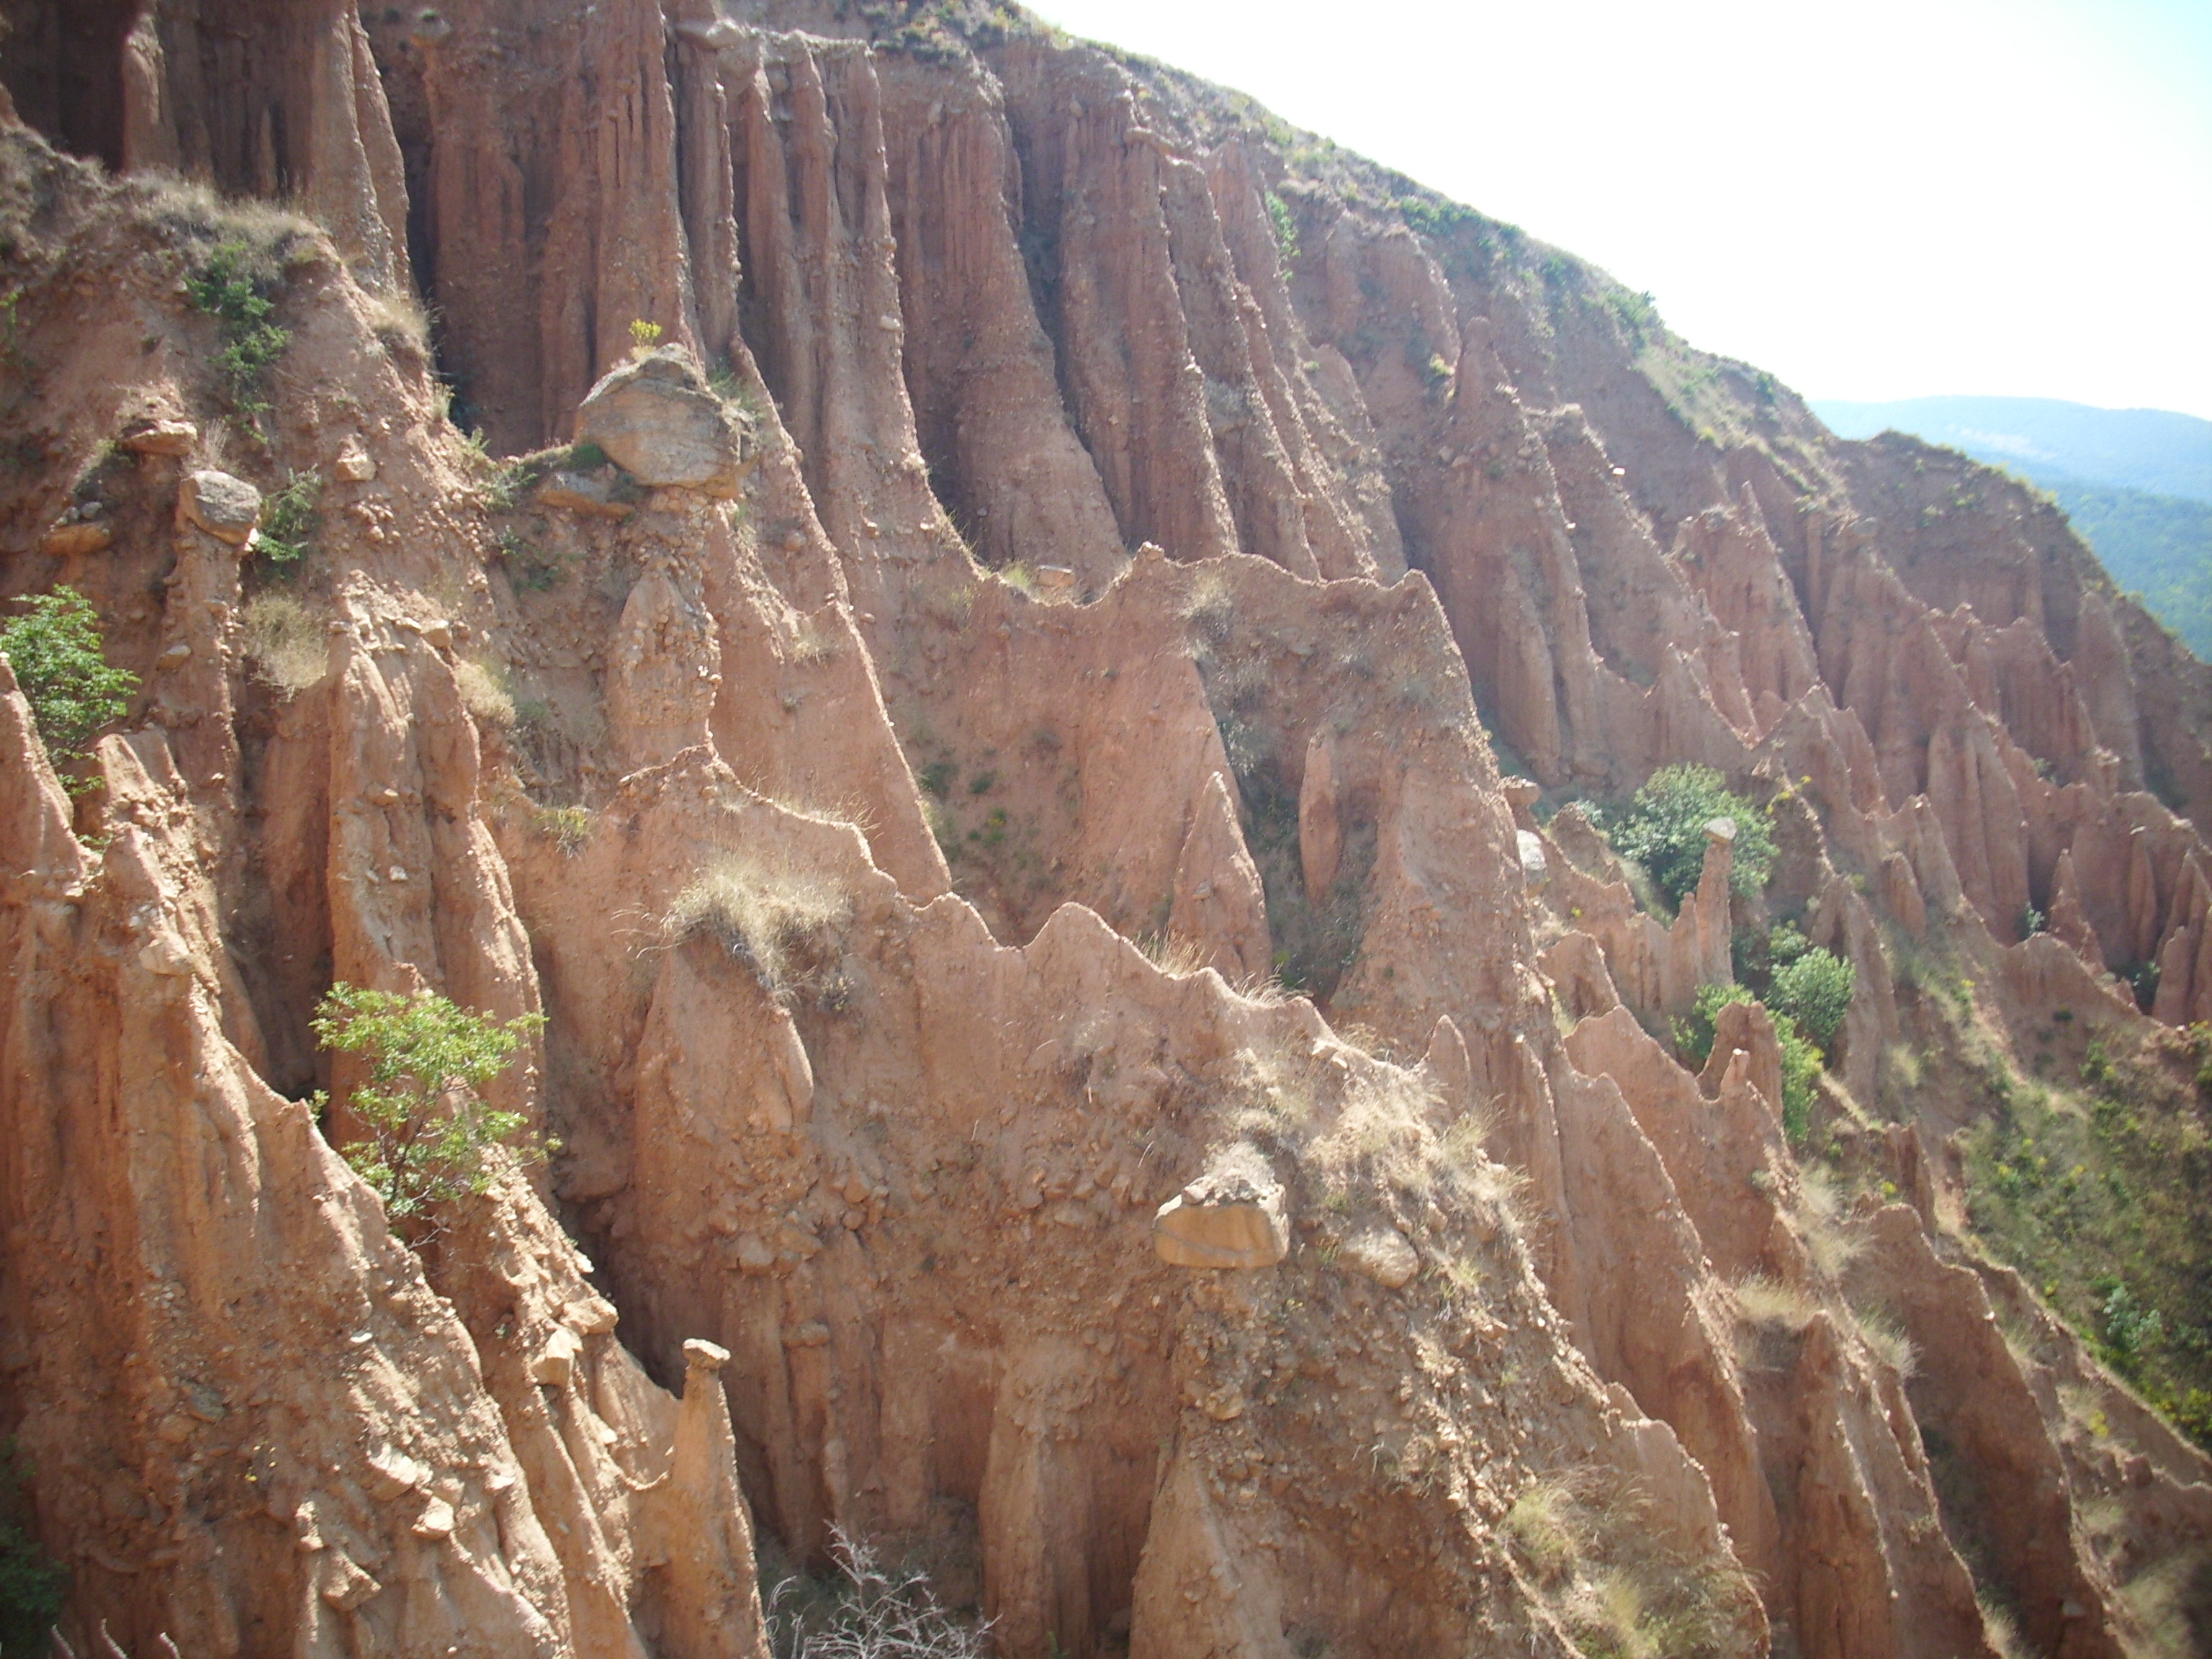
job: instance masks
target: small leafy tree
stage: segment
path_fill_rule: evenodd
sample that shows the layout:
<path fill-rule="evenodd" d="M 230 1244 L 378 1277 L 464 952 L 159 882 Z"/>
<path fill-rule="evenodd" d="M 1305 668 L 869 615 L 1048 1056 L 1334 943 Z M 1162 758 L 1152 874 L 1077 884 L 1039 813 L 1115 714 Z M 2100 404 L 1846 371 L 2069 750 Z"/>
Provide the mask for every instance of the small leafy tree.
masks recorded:
<path fill-rule="evenodd" d="M 2162 1314 L 2139 1303 L 2125 1283 L 2109 1276 L 2096 1282 L 2106 1297 L 2099 1310 L 2105 1328 L 2104 1356 L 2115 1369 L 2130 1379 L 2136 1378 L 2148 1353 L 2163 1338 Z"/>
<path fill-rule="evenodd" d="M 347 1163 L 380 1194 L 394 1220 L 417 1224 L 437 1206 L 489 1189 L 495 1174 L 489 1150 L 504 1144 L 522 1164 L 541 1163 L 558 1146 L 527 1133 L 522 1115 L 490 1109 L 480 1091 L 506 1067 L 522 1037 L 543 1027 L 544 1016 L 527 1013 L 501 1025 L 429 991 L 412 997 L 339 983 L 324 1000 L 311 1025 L 325 1048 L 364 1054 L 369 1076 L 352 1091 L 349 1105 L 368 1133 L 341 1148 Z"/>
<path fill-rule="evenodd" d="M 82 757 L 93 736 L 126 711 L 129 696 L 138 684 L 137 676 L 106 664 L 97 615 L 89 603 L 74 589 L 65 586 L 23 600 L 29 612 L 0 628 L 0 654 L 7 655 L 49 756 L 58 769 Z M 72 793 L 91 787 L 88 781 L 68 781 Z"/>
<path fill-rule="evenodd" d="M 1611 839 L 1617 850 L 1642 864 L 1669 900 L 1678 903 L 1698 886 L 1705 848 L 1705 825 L 1716 818 L 1730 818 L 1735 827 L 1730 887 L 1739 896 L 1753 897 L 1765 886 L 1775 856 L 1770 811 L 1729 791 L 1721 773 L 1710 768 L 1683 764 L 1660 769 L 1639 788 L 1613 828 Z"/>
<path fill-rule="evenodd" d="M 1825 948 L 1811 946 L 1774 971 L 1765 1000 L 1771 1010 L 1787 1016 L 1814 1041 L 1826 1048 L 1832 1040 L 1848 1012 L 1855 986 L 1855 969 Z"/>
<path fill-rule="evenodd" d="M 306 471 L 289 470 L 286 484 L 265 499 L 258 550 L 268 564 L 280 570 L 295 564 L 310 552 L 322 525 L 318 505 L 324 481 L 319 472 L 312 469 Z"/>

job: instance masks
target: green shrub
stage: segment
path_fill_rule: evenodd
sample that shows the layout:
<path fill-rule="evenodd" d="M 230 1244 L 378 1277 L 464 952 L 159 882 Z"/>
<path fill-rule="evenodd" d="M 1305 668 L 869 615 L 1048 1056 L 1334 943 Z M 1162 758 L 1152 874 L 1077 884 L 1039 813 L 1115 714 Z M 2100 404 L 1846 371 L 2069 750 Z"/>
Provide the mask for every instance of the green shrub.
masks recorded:
<path fill-rule="evenodd" d="M 1785 1133 L 1794 1146 L 1802 1144 L 1810 1122 L 1811 1111 L 1825 1058 L 1820 1048 L 1804 1034 L 1790 1014 L 1764 1004 L 1777 1034 L 1780 1054 L 1783 1096 L 1780 1104 Z M 1759 1001 L 1745 986 L 1707 984 L 1699 988 L 1691 1013 L 1672 1023 L 1678 1053 L 1695 1069 L 1702 1069 L 1711 1057 L 1719 1011 L 1732 1004 Z"/>
<path fill-rule="evenodd" d="M 489 1189 L 495 1172 L 490 1149 L 504 1144 L 523 1164 L 541 1163 L 556 1146 L 527 1133 L 522 1115 L 489 1108 L 479 1091 L 507 1066 L 521 1039 L 544 1025 L 544 1016 L 528 1013 L 501 1025 L 428 991 L 412 997 L 338 983 L 324 1000 L 311 1026 L 325 1048 L 364 1054 L 369 1077 L 353 1090 L 348 1105 L 368 1133 L 341 1150 L 348 1163 L 383 1198 L 388 1215 L 400 1222 L 422 1223 L 437 1206 Z"/>
<path fill-rule="evenodd" d="M 23 1504 L 24 1473 L 17 1466 L 15 1445 L 12 1439 L 0 1445 L 0 1654 L 37 1653 L 46 1648 L 48 1635 L 62 1609 L 70 1579 L 67 1569 L 48 1559 L 16 1517 Z"/>
<path fill-rule="evenodd" d="M 1692 1012 L 1672 1023 L 1677 1049 L 1694 1067 L 1701 1069 L 1710 1057 L 1716 1034 L 1715 1028 L 1720 1010 L 1733 1004 L 1756 1001 L 1749 989 L 1741 984 L 1722 985 L 1710 983 L 1698 987 Z"/>
<path fill-rule="evenodd" d="M 1784 1017 L 1775 1020 L 1780 1051 L 1783 1097 L 1781 1109 L 1784 1133 L 1793 1146 L 1802 1146 L 1810 1125 L 1811 1113 L 1825 1058 L 1820 1048 L 1798 1031 L 1793 1022 Z"/>
<path fill-rule="evenodd" d="M 1612 830 L 1615 849 L 1642 864 L 1663 892 L 1677 904 L 1698 886 L 1706 844 L 1705 826 L 1715 818 L 1730 818 L 1735 826 L 1730 887 L 1739 896 L 1753 897 L 1765 886 L 1775 855 L 1770 811 L 1728 790 L 1722 775 L 1711 768 L 1675 764 L 1656 772 L 1637 793 Z"/>
<path fill-rule="evenodd" d="M 82 757 L 94 735 L 126 712 L 129 696 L 138 686 L 137 676 L 106 664 L 97 615 L 90 603 L 66 585 L 50 593 L 25 599 L 29 613 L 0 627 L 0 654 L 7 655 L 52 763 L 58 769 Z M 70 793 L 84 793 L 90 782 L 67 781 Z"/>
<path fill-rule="evenodd" d="M 2112 1279 L 2099 1311 L 2104 1331 L 2103 1354 L 2114 1369 L 2131 1379 L 2138 1375 L 2145 1358 L 2163 1337 L 2163 1317 L 2158 1310 L 2141 1305 L 2125 1283 Z"/>
<path fill-rule="evenodd" d="M 1280 196 L 1272 191 L 1266 193 L 1264 199 L 1272 233 L 1282 259 L 1286 264 L 1298 257 L 1299 240 L 1296 221 L 1290 209 Z"/>
<path fill-rule="evenodd" d="M 250 249 L 241 241 L 225 241 L 187 280 L 187 292 L 195 306 L 220 321 L 225 343 L 218 358 L 233 406 L 243 414 L 257 414 L 270 407 L 262 390 L 266 372 L 289 346 L 290 332 L 269 320 L 276 307 L 267 292 L 274 283 L 258 270 Z"/>
<path fill-rule="evenodd" d="M 1806 949 L 1774 971 L 1765 1000 L 1771 1012 L 1786 1016 L 1816 1042 L 1825 1047 L 1830 1042 L 1847 1014 L 1855 987 L 1855 969 L 1823 947 Z"/>
<path fill-rule="evenodd" d="M 321 525 L 318 504 L 324 482 L 319 472 L 312 469 L 307 471 L 289 471 L 286 484 L 267 498 L 264 507 L 258 547 L 262 556 L 271 565 L 281 569 L 297 562 L 310 551 Z"/>

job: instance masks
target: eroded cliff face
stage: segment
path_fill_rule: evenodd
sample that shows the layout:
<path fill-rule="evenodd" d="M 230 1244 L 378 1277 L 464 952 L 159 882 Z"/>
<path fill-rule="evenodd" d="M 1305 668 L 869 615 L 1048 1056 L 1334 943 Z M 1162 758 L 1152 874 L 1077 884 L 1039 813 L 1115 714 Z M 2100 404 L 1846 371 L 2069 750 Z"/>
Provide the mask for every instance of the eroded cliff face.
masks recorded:
<path fill-rule="evenodd" d="M 0 131 L 13 441 L 0 509 L 9 594 L 76 586 L 143 686 L 70 795 L 0 677 L 0 938 L 17 992 L 0 1047 L 0 1420 L 27 1453 L 37 1537 L 75 1575 L 65 1632 L 146 1652 L 765 1653 L 756 1545 L 818 1564 L 835 1528 L 914 1553 L 1011 1655 L 1658 1651 L 1860 1656 L 2183 1651 L 2212 1533 L 2212 1469 L 1964 1237 L 1950 1135 L 1978 1107 L 1899 1059 L 1950 1029 L 1909 955 L 1953 963 L 1993 1042 L 2067 1013 L 2161 1064 L 2212 1010 L 2212 684 L 2017 486 L 1941 451 L 1831 440 L 1786 390 L 1689 351 L 1602 276 L 1293 134 L 1229 95 L 980 11 L 705 2 L 83 9 L 21 2 L 4 62 L 20 123 Z M 340 981 L 548 1019 L 500 1097 L 562 1145 L 410 1243 L 318 1131 L 313 1007 Z M 1777 799 L 1781 860 L 1763 903 L 1856 968 L 1812 1139 L 1784 1131 L 1782 1053 L 1762 1009 L 1726 1009 L 1702 1075 L 1655 1033 L 1733 970 L 1727 837 L 1675 917 L 1651 915 L 1578 805 L 1686 760 Z M 247 414 L 182 279 L 230 243 L 257 259 L 289 339 Z M 312 553 L 289 574 L 181 501 L 204 471 L 323 481 Z M 636 345 L 657 325 L 638 448 L 495 460 L 574 438 L 585 395 Z M 727 470 L 687 473 L 674 422 L 707 407 Z M 219 204 L 154 169 L 295 204 L 308 218 Z"/>

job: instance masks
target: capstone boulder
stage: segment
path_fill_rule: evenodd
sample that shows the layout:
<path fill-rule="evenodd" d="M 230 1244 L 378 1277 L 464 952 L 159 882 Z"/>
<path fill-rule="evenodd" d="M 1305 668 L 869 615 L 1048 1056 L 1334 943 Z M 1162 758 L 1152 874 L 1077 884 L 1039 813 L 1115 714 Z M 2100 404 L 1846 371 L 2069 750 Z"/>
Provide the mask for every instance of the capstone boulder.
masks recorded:
<path fill-rule="evenodd" d="M 593 443 L 643 484 L 693 489 L 711 495 L 733 498 L 750 465 L 743 428 L 725 404 L 708 389 L 694 358 L 682 348 L 666 347 L 623 362 L 599 380 L 578 410 L 575 436 L 580 443 Z"/>
<path fill-rule="evenodd" d="M 1273 1267 L 1287 1255 L 1289 1237 L 1283 1189 L 1262 1161 L 1255 1156 L 1227 1158 L 1188 1184 L 1157 1210 L 1152 1229 L 1155 1248 L 1161 1258 L 1173 1265 L 1201 1268 L 1249 1268 Z"/>

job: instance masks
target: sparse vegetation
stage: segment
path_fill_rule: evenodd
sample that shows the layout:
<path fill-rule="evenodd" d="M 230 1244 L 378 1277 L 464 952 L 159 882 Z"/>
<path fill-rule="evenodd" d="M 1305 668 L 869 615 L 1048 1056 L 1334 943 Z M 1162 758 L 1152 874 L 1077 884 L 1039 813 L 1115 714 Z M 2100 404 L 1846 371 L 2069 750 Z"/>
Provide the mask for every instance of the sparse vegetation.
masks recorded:
<path fill-rule="evenodd" d="M 2197 1443 L 2212 1449 L 2212 1246 L 2203 1224 L 2203 1194 L 2212 1189 L 2212 1132 L 2205 1093 L 2196 1086 L 2197 1055 L 2185 1038 L 2168 1037 L 2140 1049 L 2125 1048 L 2109 1033 L 2086 1041 L 2078 1087 L 2052 1080 L 2014 1082 L 1960 1135 L 1971 1225 L 1990 1253 L 2015 1267 L 2119 1375 Z"/>
<path fill-rule="evenodd" d="M 19 1465 L 16 1443 L 12 1438 L 0 1444 L 0 1654 L 35 1653 L 46 1650 L 49 1632 L 62 1610 L 70 1577 L 67 1569 L 46 1555 L 24 1524 L 29 1505 L 25 1487 L 27 1472 Z"/>
<path fill-rule="evenodd" d="M 1902 1380 L 1910 1380 L 1917 1372 L 1918 1356 L 1916 1347 L 1898 1322 L 1884 1310 L 1863 1306 L 1853 1310 L 1860 1335 L 1869 1348 L 1893 1370 Z"/>
<path fill-rule="evenodd" d="M 516 590 L 531 592 L 550 592 L 568 572 L 574 560 L 562 550 L 550 552 L 536 544 L 526 541 L 519 531 L 510 526 L 499 530 L 495 542 L 496 556 Z"/>
<path fill-rule="evenodd" d="M 428 362 L 431 350 L 431 326 L 428 314 L 400 278 L 386 289 L 365 294 L 363 302 L 370 328 L 382 344 L 395 356 L 406 355 Z"/>
<path fill-rule="evenodd" d="M 1865 1251 L 1865 1239 L 1844 1207 L 1843 1198 L 1832 1179 L 1818 1166 L 1801 1169 L 1798 1223 L 1802 1230 L 1807 1253 L 1820 1273 L 1831 1282 L 1837 1281 Z"/>
<path fill-rule="evenodd" d="M 545 1023 L 542 1015 L 526 1014 L 501 1024 L 427 990 L 412 997 L 339 983 L 325 996 L 311 1026 L 325 1048 L 363 1055 L 368 1075 L 353 1088 L 345 1104 L 367 1133 L 340 1148 L 347 1162 L 383 1200 L 388 1216 L 418 1232 L 437 1231 L 438 1211 L 456 1200 L 489 1191 L 499 1169 L 494 1149 L 503 1146 L 519 1164 L 541 1163 L 556 1146 L 528 1132 L 521 1114 L 493 1109 L 483 1099 L 482 1090 L 507 1068 L 518 1045 Z"/>
<path fill-rule="evenodd" d="M 328 651 L 326 629 L 298 599 L 282 592 L 258 595 L 246 604 L 241 618 L 244 647 L 262 679 L 289 697 L 318 684 L 327 671 Z"/>
<path fill-rule="evenodd" d="M 1803 1034 L 1789 1014 L 1767 1006 L 1779 1045 L 1784 1097 L 1780 1104 L 1785 1132 L 1793 1146 L 1802 1146 L 1808 1128 L 1825 1055 L 1820 1047 Z M 1733 1004 L 1759 1001 L 1747 986 L 1708 984 L 1698 988 L 1692 1014 L 1673 1021 L 1673 1033 L 1679 1054 L 1693 1069 L 1701 1069 L 1711 1056 L 1720 1010 Z"/>
<path fill-rule="evenodd" d="M 664 933 L 672 945 L 699 938 L 717 940 L 734 957 L 750 966 L 764 990 L 781 1002 L 807 995 L 839 1006 L 848 992 L 842 969 L 842 929 L 850 915 L 850 899 L 840 885 L 822 874 L 734 852 L 715 860 L 678 895 L 664 921 Z"/>
<path fill-rule="evenodd" d="M 887 1566 L 872 1547 L 841 1528 L 835 1528 L 831 1546 L 834 1575 L 824 1579 L 787 1577 L 765 1596 L 765 1610 L 771 1650 L 777 1659 L 981 1659 L 987 1651 L 988 1625 L 969 1625 L 940 1605 L 926 1574 L 915 1566 Z"/>
<path fill-rule="evenodd" d="M 535 808 L 530 819 L 533 833 L 553 842 L 562 854 L 572 857 L 580 853 L 589 842 L 593 822 L 592 811 L 580 805 Z"/>
<path fill-rule="evenodd" d="M 0 653 L 8 658 L 52 763 L 59 773 L 83 757 L 94 736 L 127 711 L 129 698 L 138 684 L 137 676 L 107 664 L 98 617 L 89 602 L 72 587 L 63 585 L 49 593 L 23 599 L 28 613 L 0 626 Z M 72 794 L 83 793 L 93 786 L 88 780 L 64 778 Z"/>
<path fill-rule="evenodd" d="M 1579 1550 L 1573 1501 L 1566 1486 L 1555 1480 L 1534 1482 L 1518 1495 L 1506 1513 L 1506 1528 L 1542 1579 L 1553 1577 L 1571 1567 Z"/>
<path fill-rule="evenodd" d="M 1139 950 L 1164 975 L 1176 978 L 1185 977 L 1206 967 L 1206 954 L 1201 947 L 1187 939 L 1164 931 L 1140 935 L 1135 941 Z"/>
<path fill-rule="evenodd" d="M 1296 219 L 1283 198 L 1273 190 L 1265 194 L 1264 201 L 1271 231 L 1282 261 L 1286 265 L 1297 258 L 1299 252 L 1299 238 Z"/>
<path fill-rule="evenodd" d="M 1524 1488 L 1506 1513 L 1505 1531 L 1533 1571 L 1547 1601 L 1587 1659 L 1686 1659 L 1731 1651 L 1737 1613 L 1754 1595 L 1741 1575 L 1724 1575 L 1675 1558 L 1639 1520 L 1649 1506 L 1637 1493 L 1618 1490 L 1597 1470 L 1542 1479 Z"/>
<path fill-rule="evenodd" d="M 1753 1275 L 1738 1281 L 1732 1288 L 1740 1316 L 1752 1325 L 1796 1331 L 1810 1321 L 1817 1305 L 1803 1292 L 1765 1275 Z"/>
<path fill-rule="evenodd" d="M 196 307 L 219 320 L 224 342 L 217 360 L 232 406 L 242 415 L 256 415 L 269 408 L 264 388 L 266 373 L 290 346 L 290 332 L 270 320 L 276 307 L 270 295 L 276 279 L 267 258 L 258 258 L 245 240 L 234 240 L 221 242 L 187 280 L 187 293 Z"/>
<path fill-rule="evenodd" d="M 654 349 L 664 331 L 663 326 L 656 322 L 642 319 L 632 319 L 628 326 L 634 356 L 643 356 Z"/>
<path fill-rule="evenodd" d="M 1641 864 L 1671 902 L 1677 903 L 1697 888 L 1706 847 L 1705 824 L 1720 817 L 1732 820 L 1735 828 L 1731 869 L 1731 890 L 1741 897 L 1755 897 L 1765 886 L 1775 855 L 1770 811 L 1729 791 L 1722 774 L 1705 766 L 1678 765 L 1660 769 L 1641 787 L 1612 826 L 1610 837 L 1616 850 Z"/>
<path fill-rule="evenodd" d="M 464 706 L 478 722 L 503 730 L 513 727 L 518 718 L 516 704 L 507 683 L 503 668 L 490 660 L 463 659 L 455 665 L 455 681 Z"/>
<path fill-rule="evenodd" d="M 321 525 L 318 503 L 325 482 L 319 472 L 313 470 L 289 471 L 285 485 L 264 499 L 258 545 L 258 553 L 270 565 L 282 570 L 295 563 L 310 552 Z"/>

